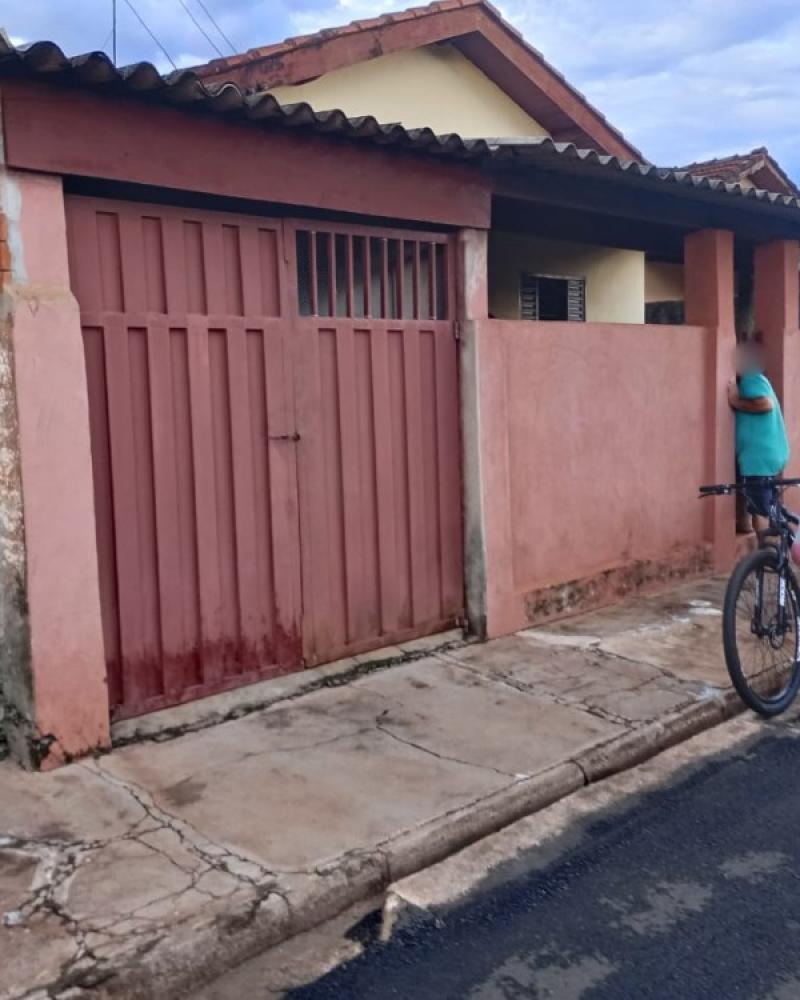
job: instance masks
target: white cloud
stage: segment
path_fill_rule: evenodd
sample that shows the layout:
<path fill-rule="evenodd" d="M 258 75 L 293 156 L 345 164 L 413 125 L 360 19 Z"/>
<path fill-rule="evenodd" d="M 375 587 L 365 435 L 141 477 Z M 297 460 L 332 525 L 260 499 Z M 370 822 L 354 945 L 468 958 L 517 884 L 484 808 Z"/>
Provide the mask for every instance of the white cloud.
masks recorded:
<path fill-rule="evenodd" d="M 800 99 L 800 11 L 795 0 L 763 0 L 758 5 L 738 0 L 678 0 L 667 6 L 660 0 L 605 2 L 562 0 L 555 5 L 547 0 L 507 0 L 505 14 L 546 57 L 652 160 L 666 164 L 678 164 L 766 144 L 788 169 L 800 174 L 800 140 L 794 139 L 793 115 Z M 576 37 L 575 24 L 582 26 Z"/>

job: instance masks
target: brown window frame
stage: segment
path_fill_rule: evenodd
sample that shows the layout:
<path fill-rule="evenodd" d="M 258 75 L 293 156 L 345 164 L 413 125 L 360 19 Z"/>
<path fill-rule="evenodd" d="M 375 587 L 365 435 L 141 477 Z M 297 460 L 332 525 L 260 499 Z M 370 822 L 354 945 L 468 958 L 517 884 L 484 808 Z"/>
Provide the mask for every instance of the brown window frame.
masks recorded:
<path fill-rule="evenodd" d="M 543 279 L 567 282 L 567 314 L 563 320 L 555 320 L 555 322 L 586 322 L 586 280 L 584 276 L 521 272 L 519 282 L 519 309 L 520 319 L 528 321 L 539 321 L 539 301 L 538 282 Z M 578 301 L 578 307 L 573 312 L 573 304 Z"/>

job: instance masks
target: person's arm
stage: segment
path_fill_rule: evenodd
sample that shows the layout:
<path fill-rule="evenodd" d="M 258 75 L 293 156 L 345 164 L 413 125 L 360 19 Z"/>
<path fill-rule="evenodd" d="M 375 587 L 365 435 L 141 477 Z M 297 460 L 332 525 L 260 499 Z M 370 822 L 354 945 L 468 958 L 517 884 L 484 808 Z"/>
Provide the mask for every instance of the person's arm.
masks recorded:
<path fill-rule="evenodd" d="M 769 396 L 759 396 L 744 398 L 740 395 L 735 379 L 729 382 L 728 387 L 728 400 L 731 408 L 740 412 L 751 413 L 765 413 L 770 412 L 773 408 L 773 399 Z"/>

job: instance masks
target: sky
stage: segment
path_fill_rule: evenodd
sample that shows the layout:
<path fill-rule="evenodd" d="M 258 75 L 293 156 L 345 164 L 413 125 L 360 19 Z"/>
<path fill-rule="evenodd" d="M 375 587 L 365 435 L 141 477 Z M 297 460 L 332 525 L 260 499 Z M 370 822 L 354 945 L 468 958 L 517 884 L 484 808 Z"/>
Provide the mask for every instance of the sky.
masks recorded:
<path fill-rule="evenodd" d="M 652 161 L 668 167 L 766 145 L 788 173 L 800 182 L 800 131 L 793 118 L 800 108 L 800 2 L 794 0 L 578 0 L 494 0 L 506 18 Z M 118 0 L 118 63 L 150 60 L 165 72 L 171 63 L 135 17 L 135 8 L 177 66 L 197 64 L 231 49 L 203 12 L 204 5 L 237 51 L 409 5 L 408 0 Z M 69 54 L 111 48 L 111 0 L 0 0 L 0 24 L 17 44 L 45 38 L 55 41 Z"/>

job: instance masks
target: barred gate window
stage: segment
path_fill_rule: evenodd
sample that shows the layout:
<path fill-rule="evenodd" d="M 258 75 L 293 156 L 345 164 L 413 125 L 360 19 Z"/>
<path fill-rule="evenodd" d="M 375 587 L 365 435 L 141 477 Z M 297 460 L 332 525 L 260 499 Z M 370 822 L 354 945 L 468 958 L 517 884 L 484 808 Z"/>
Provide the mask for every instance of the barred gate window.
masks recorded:
<path fill-rule="evenodd" d="M 586 322 L 586 305 L 585 278 L 523 274 L 520 278 L 520 319 L 528 320 Z"/>
<path fill-rule="evenodd" d="M 298 230 L 296 236 L 298 306 L 301 315 L 349 318 L 445 320 L 449 318 L 447 238 L 442 236 L 441 241 L 401 236 L 380 236 L 347 232 Z"/>

